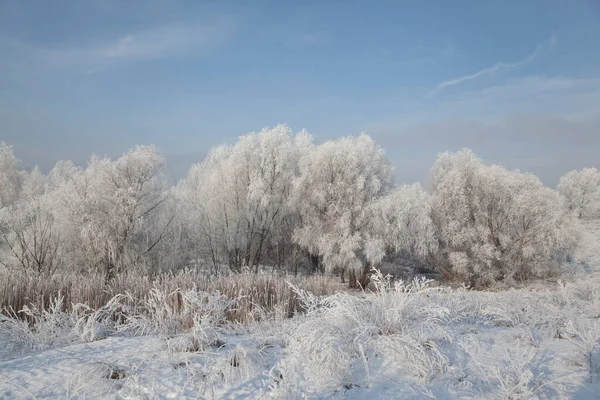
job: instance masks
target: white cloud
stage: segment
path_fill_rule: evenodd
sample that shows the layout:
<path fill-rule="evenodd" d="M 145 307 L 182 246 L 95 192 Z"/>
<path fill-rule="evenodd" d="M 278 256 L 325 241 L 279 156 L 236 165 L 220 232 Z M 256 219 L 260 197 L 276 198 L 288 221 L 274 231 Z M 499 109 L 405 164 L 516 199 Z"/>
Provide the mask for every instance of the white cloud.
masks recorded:
<path fill-rule="evenodd" d="M 586 119 L 593 115 L 600 116 L 600 76 L 581 78 L 558 76 L 551 77 L 541 76 L 530 76 L 522 78 L 510 79 L 501 84 L 491 86 L 476 90 L 464 91 L 443 97 L 427 97 L 404 102 L 402 106 L 403 112 L 371 123 L 361 128 L 370 131 L 391 131 L 425 123 L 431 123 L 436 121 L 463 120 L 490 122 L 511 115 L 521 115 L 525 114 L 548 115 L 570 119 Z"/>
<path fill-rule="evenodd" d="M 235 25 L 230 21 L 219 21 L 218 23 L 204 24 L 174 24 L 161 26 L 150 29 L 137 31 L 110 38 L 103 38 L 85 42 L 77 45 L 50 47 L 41 47 L 5 38 L 1 41 L 10 48 L 16 57 L 15 62 L 26 60 L 38 66 L 61 69 L 73 69 L 80 72 L 91 73 L 95 72 L 99 69 L 118 62 L 135 61 L 200 54 L 212 46 L 217 45 L 227 39 L 235 31 Z"/>
<path fill-rule="evenodd" d="M 583 78 L 531 76 L 524 78 L 514 79 L 502 84 L 459 94 L 447 101 L 435 99 L 412 110 L 407 115 L 379 121 L 362 128 L 374 136 L 396 162 L 399 180 L 405 182 L 423 179 L 438 152 L 470 147 L 489 162 L 501 163 L 511 168 L 520 168 L 534 173 L 553 186 L 562 174 L 572 169 L 578 169 L 588 166 L 599 167 L 600 137 L 600 77 Z"/>
<path fill-rule="evenodd" d="M 528 77 L 510 80 L 503 84 L 488 87 L 483 89 L 461 93 L 442 105 L 441 110 L 443 114 L 450 115 L 469 116 L 482 118 L 510 113 L 543 113 L 566 116 L 584 113 L 599 109 L 600 105 L 600 77 L 577 78 L 567 77 L 555 77 L 532 76 Z"/>
<path fill-rule="evenodd" d="M 488 75 L 493 75 L 513 70 L 533 62 L 536 58 L 546 50 L 551 50 L 556 45 L 557 41 L 556 37 L 554 35 L 544 43 L 537 46 L 534 51 L 522 60 L 512 63 L 499 62 L 490 67 L 482 69 L 472 74 L 466 75 L 453 79 L 444 81 L 437 85 L 437 89 L 440 90 L 447 87 L 460 84 L 464 82 L 482 77 Z"/>

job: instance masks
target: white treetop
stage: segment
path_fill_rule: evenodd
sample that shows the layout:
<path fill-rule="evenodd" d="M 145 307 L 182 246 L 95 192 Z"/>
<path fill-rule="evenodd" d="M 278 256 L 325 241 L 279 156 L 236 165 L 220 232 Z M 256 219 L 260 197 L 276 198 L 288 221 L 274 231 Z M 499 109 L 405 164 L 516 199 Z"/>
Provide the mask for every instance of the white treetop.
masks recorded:
<path fill-rule="evenodd" d="M 560 194 L 564 197 L 567 207 L 579 218 L 586 218 L 597 217 L 600 212 L 600 172 L 595 168 L 585 168 L 579 171 L 575 170 L 569 172 L 561 177 L 557 188 Z"/>
<path fill-rule="evenodd" d="M 558 192 L 544 186 L 538 178 L 533 175 L 505 169 L 497 165 L 487 166 L 468 149 L 457 153 L 442 153 L 434 165 L 431 174 L 434 193 L 433 204 L 436 222 L 441 229 L 442 239 L 445 243 L 453 274 L 482 286 L 498 280 L 525 279 L 544 275 L 557 264 L 557 260 L 575 245 L 578 236 L 575 222 L 564 212 Z"/>
<path fill-rule="evenodd" d="M 371 239 L 370 228 L 372 217 L 371 202 L 383 195 L 391 188 L 393 177 L 393 169 L 383 151 L 368 135 L 363 134 L 357 137 L 346 137 L 319 145 L 306 154 L 300 161 L 300 174 L 294 183 L 294 199 L 302 220 L 302 226 L 295 231 L 294 240 L 312 253 L 322 256 L 325 267 L 329 270 L 336 268 L 354 270 L 359 270 L 363 265 L 362 254 L 367 242 Z"/>

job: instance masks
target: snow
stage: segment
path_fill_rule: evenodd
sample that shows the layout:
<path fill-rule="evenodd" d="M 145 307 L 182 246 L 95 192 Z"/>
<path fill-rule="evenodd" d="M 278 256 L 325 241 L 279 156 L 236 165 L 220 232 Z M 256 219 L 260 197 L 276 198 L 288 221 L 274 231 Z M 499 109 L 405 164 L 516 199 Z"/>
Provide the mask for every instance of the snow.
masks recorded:
<path fill-rule="evenodd" d="M 8 319 L 0 320 L 0 340 L 4 341 L 0 354 L 0 398 L 120 398 L 127 399 L 150 398 L 232 398 L 315 398 L 324 399 L 407 398 L 430 399 L 555 398 L 600 399 L 600 351 L 594 347 L 600 338 L 600 222 L 586 224 L 591 235 L 586 252 L 579 260 L 584 266 L 579 273 L 560 282 L 537 282 L 522 288 L 491 292 L 436 287 L 422 279 L 400 285 L 379 277 L 380 293 L 341 292 L 321 299 L 299 291 L 308 313 L 289 319 L 277 313 L 245 325 L 222 325 L 216 316 L 208 321 L 194 320 L 194 326 L 175 335 L 162 334 L 164 321 L 134 321 L 138 329 L 141 323 L 155 323 L 154 333 L 138 336 L 130 329 L 113 329 L 108 337 L 70 334 L 60 330 L 44 331 L 45 339 L 54 334 L 54 340 L 38 340 L 34 331 L 20 338 L 18 329 L 2 336 L 12 322 Z M 205 340 L 199 352 L 187 345 L 197 337 Z M 36 346 L 16 346 L 18 340 L 26 344 L 28 340 Z M 592 349 L 591 371 L 586 349 Z M 215 296 L 211 304 L 221 301 Z"/>

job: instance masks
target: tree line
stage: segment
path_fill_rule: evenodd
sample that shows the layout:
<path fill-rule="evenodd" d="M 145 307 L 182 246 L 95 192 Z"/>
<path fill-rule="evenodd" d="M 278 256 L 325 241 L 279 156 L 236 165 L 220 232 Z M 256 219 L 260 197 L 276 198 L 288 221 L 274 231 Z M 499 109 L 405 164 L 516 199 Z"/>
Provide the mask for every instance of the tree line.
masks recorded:
<path fill-rule="evenodd" d="M 535 175 L 486 164 L 470 150 L 440 154 L 432 167 L 426 188 L 419 184 L 395 186 L 393 167 L 382 149 L 367 134 L 316 143 L 306 131 L 294 134 L 286 125 L 281 125 L 243 136 L 234 144 L 215 147 L 202 162 L 193 165 L 185 178 L 173 185 L 164 176 L 165 161 L 155 146 L 137 146 L 116 160 L 92 155 L 85 168 L 60 160 L 46 176 L 37 167 L 30 171 L 22 170 L 10 146 L 0 143 L 0 263 L 7 272 L 16 271 L 39 275 L 101 272 L 107 284 L 118 274 L 137 271 L 154 272 L 190 267 L 203 268 L 212 274 L 265 269 L 290 273 L 335 272 L 352 287 L 367 284 L 371 267 L 386 261 L 402 260 L 429 267 L 449 279 L 461 280 L 477 287 L 549 276 L 566 264 L 577 247 L 583 232 L 579 220 L 598 217 L 600 207 L 599 172 L 593 167 L 563 175 L 556 191 L 543 185 Z"/>

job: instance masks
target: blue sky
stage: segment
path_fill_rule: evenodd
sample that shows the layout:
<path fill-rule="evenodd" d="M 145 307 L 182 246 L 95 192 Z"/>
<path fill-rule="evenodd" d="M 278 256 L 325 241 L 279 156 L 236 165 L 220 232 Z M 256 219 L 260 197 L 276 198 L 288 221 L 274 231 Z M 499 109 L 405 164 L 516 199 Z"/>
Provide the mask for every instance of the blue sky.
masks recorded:
<path fill-rule="evenodd" d="M 60 158 L 84 163 L 91 153 L 117 156 L 136 144 L 157 144 L 162 150 L 173 178 L 178 179 L 214 145 L 234 142 L 239 135 L 284 122 L 296 131 L 306 127 L 318 141 L 367 131 L 384 147 L 395 166 L 399 182 L 423 181 L 438 152 L 470 147 L 484 159 L 535 173 L 552 186 L 563 172 L 576 168 L 600 165 L 600 2 L 596 0 L 466 1 L 229 1 L 213 2 L 166 0 L 126 1 L 101 0 L 79 1 L 0 1 L 0 139 L 12 144 L 25 167 L 38 164 L 46 171 Z"/>

